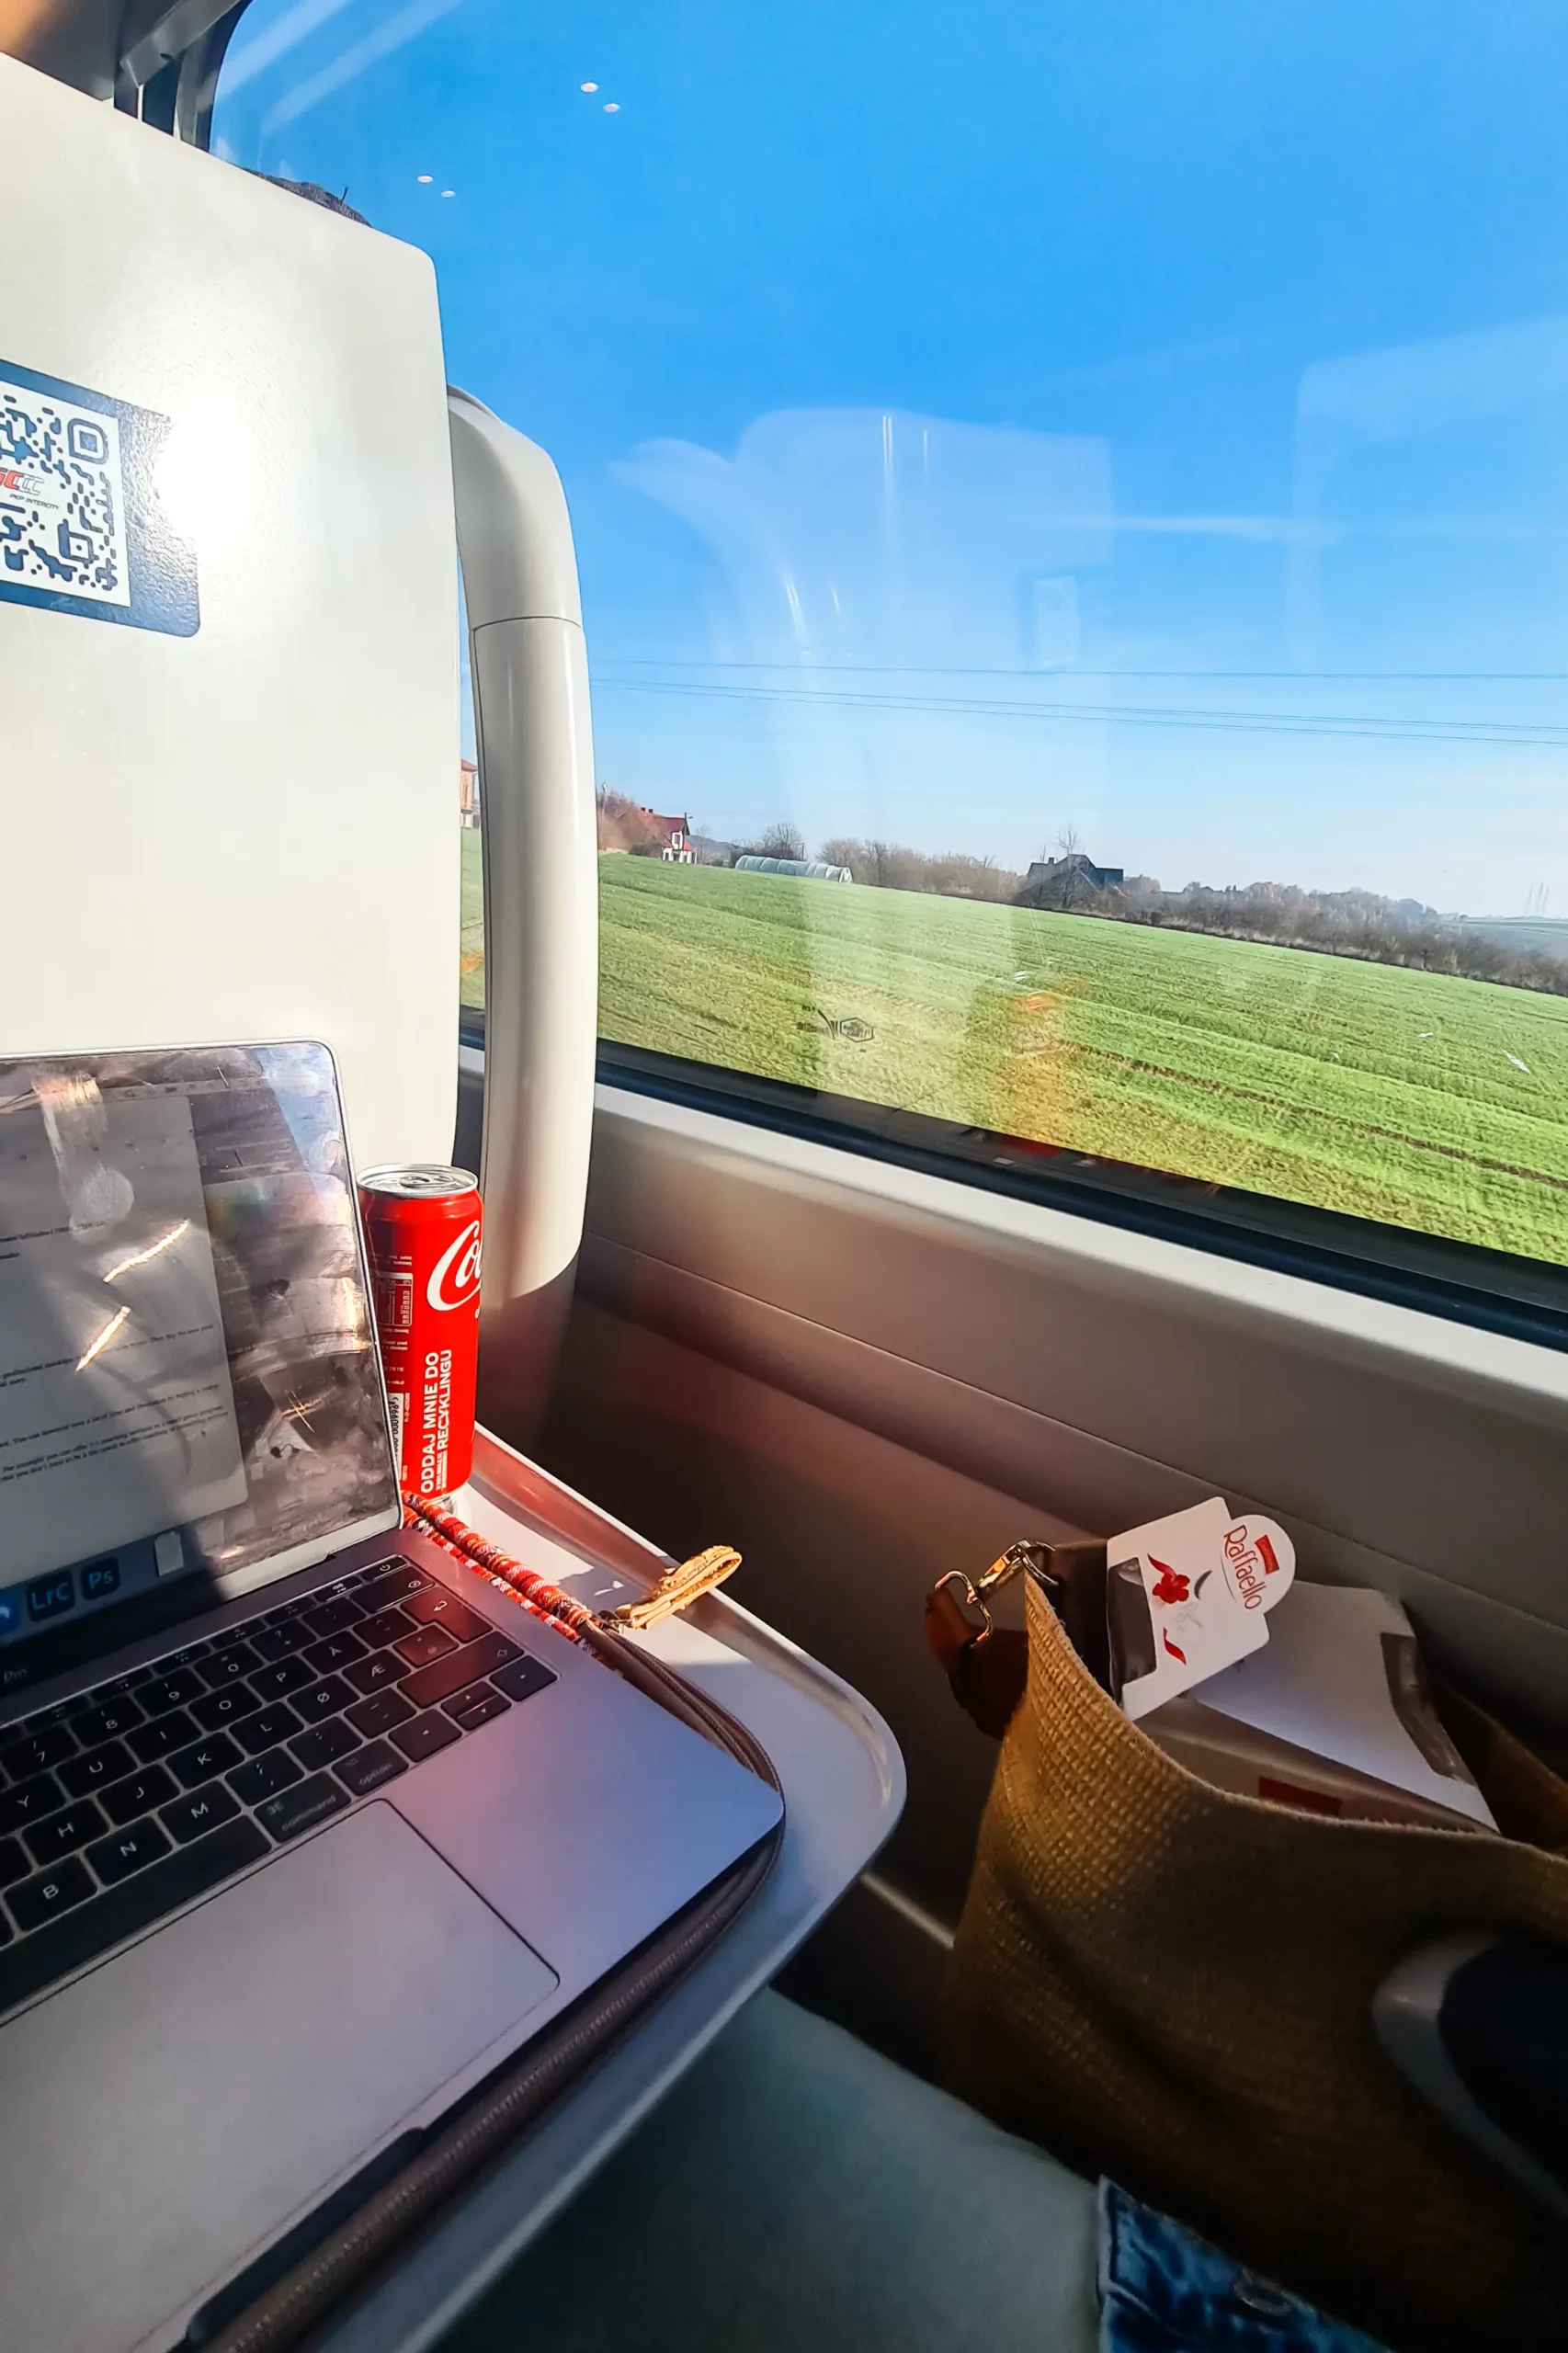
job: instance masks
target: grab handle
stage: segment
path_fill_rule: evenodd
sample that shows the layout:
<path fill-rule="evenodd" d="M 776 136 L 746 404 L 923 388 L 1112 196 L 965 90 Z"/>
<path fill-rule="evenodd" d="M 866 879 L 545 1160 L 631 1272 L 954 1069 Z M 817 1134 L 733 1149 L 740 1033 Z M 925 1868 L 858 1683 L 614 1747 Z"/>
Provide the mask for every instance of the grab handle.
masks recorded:
<path fill-rule="evenodd" d="M 482 1184 L 486 1210 L 479 1376 L 480 1417 L 506 1439 L 527 1448 L 542 1418 L 571 1298 L 583 1223 L 591 1130 L 597 1024 L 597 869 L 588 678 L 574 550 L 565 498 L 556 469 L 544 452 L 465 392 L 448 391 L 458 538 L 468 617 L 483 829 L 485 1015 Z"/>

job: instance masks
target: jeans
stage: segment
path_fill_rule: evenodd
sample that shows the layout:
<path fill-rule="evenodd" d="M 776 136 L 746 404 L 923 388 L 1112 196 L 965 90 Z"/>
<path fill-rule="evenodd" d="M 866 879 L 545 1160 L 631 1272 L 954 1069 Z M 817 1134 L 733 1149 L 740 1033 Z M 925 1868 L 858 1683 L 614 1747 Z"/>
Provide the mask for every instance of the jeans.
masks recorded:
<path fill-rule="evenodd" d="M 1110 2182 L 1101 2182 L 1099 2199 L 1100 2353 L 1382 2353 L 1371 2340 L 1239 2267 L 1177 2223 L 1142 2205 Z"/>

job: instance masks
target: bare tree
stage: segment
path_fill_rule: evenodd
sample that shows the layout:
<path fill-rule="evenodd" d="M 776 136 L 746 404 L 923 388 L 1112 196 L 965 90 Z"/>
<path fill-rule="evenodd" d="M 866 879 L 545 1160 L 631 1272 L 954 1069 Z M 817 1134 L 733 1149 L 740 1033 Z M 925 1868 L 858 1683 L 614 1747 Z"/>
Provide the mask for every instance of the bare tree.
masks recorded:
<path fill-rule="evenodd" d="M 803 835 L 798 826 L 788 821 L 779 820 L 769 825 L 753 847 L 753 854 L 788 860 L 803 860 L 805 857 L 805 844 Z"/>
<path fill-rule="evenodd" d="M 645 857 L 658 857 L 662 846 L 660 833 L 650 813 L 627 796 L 601 782 L 596 791 L 597 846 L 601 851 L 617 850 Z"/>

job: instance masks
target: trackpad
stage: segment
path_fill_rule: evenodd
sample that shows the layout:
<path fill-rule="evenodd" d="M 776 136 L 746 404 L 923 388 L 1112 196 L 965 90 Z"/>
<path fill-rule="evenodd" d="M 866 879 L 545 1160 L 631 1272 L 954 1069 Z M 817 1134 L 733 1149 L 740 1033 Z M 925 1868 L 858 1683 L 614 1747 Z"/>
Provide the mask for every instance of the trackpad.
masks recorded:
<path fill-rule="evenodd" d="M 0 2343 L 18 2348 L 126 2353 L 211 2292 L 557 1988 L 557 1976 L 389 1805 L 379 1802 L 357 1813 L 0 2029 L 0 2201 L 6 2251 L 0 2275 Z"/>

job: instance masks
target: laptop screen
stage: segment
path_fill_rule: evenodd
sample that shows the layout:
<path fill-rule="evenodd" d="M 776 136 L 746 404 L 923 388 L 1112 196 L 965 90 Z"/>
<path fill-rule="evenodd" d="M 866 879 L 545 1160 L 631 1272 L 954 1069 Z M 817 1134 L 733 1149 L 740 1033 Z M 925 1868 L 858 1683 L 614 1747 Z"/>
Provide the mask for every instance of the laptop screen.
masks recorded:
<path fill-rule="evenodd" d="M 316 1044 L 56 1056 L 0 1063 L 0 1694 L 397 1523 L 397 1491 L 342 1113 L 331 1055 Z"/>

